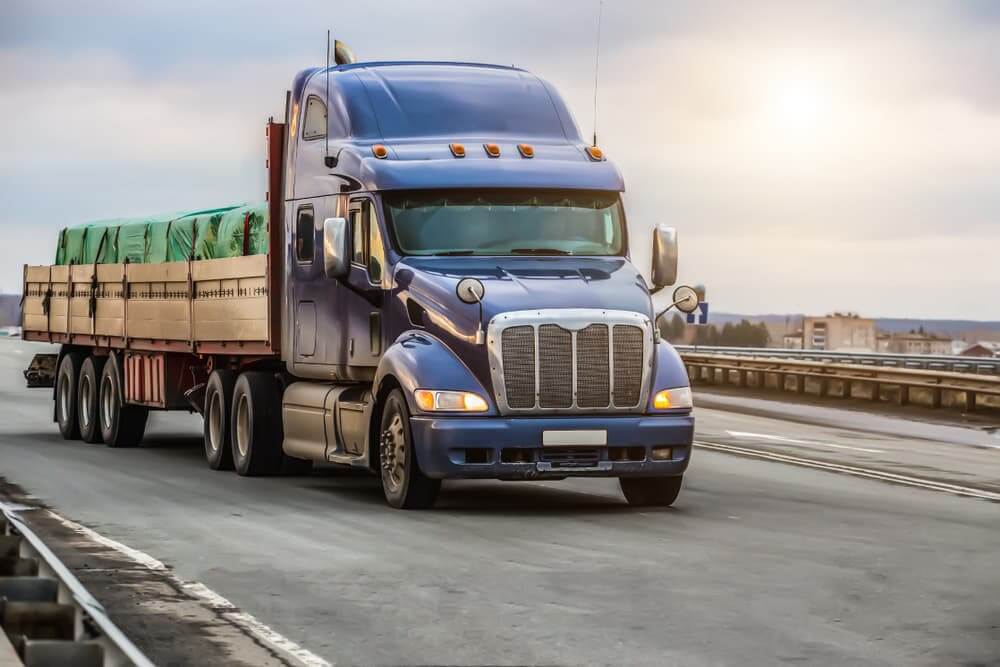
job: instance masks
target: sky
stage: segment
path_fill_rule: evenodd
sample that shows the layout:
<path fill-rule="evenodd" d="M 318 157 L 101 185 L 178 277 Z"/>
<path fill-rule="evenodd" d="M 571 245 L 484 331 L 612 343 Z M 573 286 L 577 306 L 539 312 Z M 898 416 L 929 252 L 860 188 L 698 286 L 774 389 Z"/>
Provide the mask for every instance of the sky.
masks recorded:
<path fill-rule="evenodd" d="M 667 223 L 679 229 L 682 281 L 705 285 L 712 310 L 753 314 L 855 311 L 867 316 L 1000 320 L 1000 1 L 743 2 L 606 0 L 603 8 L 597 110 L 598 143 L 624 173 L 633 258 L 648 276 L 652 226 Z M 283 117 L 284 93 L 297 70 L 323 63 L 328 28 L 363 60 L 462 60 L 518 65 L 552 82 L 566 99 L 585 137 L 593 132 L 598 0 L 370 0 L 360 3 L 298 1 L 289 12 L 275 2 L 147 2 L 6 0 L 0 35 L 0 291 L 19 293 L 22 265 L 50 263 L 60 227 L 84 221 L 264 199 L 264 124 L 268 116 Z"/>

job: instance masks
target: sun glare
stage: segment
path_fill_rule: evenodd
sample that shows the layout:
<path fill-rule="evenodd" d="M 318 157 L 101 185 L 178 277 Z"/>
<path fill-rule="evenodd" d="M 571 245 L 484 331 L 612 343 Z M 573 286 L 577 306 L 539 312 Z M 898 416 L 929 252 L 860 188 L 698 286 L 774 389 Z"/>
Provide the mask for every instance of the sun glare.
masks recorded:
<path fill-rule="evenodd" d="M 819 82 L 807 80 L 791 80 L 780 82 L 773 87 L 770 114 L 776 130 L 791 139 L 801 140 L 824 133 L 831 119 L 832 102 L 829 90 Z"/>

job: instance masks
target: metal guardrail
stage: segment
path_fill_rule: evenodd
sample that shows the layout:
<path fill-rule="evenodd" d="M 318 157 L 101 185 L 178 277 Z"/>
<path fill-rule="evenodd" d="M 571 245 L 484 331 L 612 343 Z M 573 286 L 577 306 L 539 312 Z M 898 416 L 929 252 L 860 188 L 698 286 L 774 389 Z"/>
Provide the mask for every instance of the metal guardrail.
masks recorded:
<path fill-rule="evenodd" d="M 922 402 L 931 407 L 942 408 L 944 395 L 949 395 L 968 412 L 983 407 L 1000 407 L 1000 376 L 958 372 L 840 363 L 812 360 L 739 356 L 703 352 L 703 347 L 696 352 L 682 349 L 681 355 L 687 367 L 691 383 L 730 384 L 740 387 L 772 388 L 804 394 L 813 393 L 822 397 L 832 396 L 846 398 L 855 398 L 854 387 L 861 384 L 868 388 L 866 398 L 876 401 L 892 400 L 902 405 Z M 927 399 L 915 400 L 920 393 Z M 814 391 L 809 391 L 810 383 Z"/>
<path fill-rule="evenodd" d="M 775 348 L 766 348 L 676 345 L 675 348 L 682 353 L 698 353 L 749 357 L 798 359 L 849 364 L 946 371 L 992 375 L 1000 375 L 1000 358 L 967 357 L 948 355 L 912 355 L 889 353 L 867 353 Z"/>
<path fill-rule="evenodd" d="M 19 516 L 15 507 L 0 502 L 2 530 L 0 536 L 0 624 L 6 635 L 0 632 L 0 665 L 51 665 L 115 667 L 121 666 L 154 667 L 152 663 L 111 621 L 103 607 Z"/>

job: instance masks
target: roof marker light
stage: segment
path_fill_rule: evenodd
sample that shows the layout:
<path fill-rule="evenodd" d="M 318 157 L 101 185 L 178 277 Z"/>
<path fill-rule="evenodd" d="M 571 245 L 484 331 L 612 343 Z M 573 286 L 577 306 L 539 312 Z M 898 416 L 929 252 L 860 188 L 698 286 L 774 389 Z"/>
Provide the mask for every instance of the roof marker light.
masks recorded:
<path fill-rule="evenodd" d="M 453 143 L 449 146 L 452 153 L 455 158 L 464 158 L 466 155 L 466 151 L 464 145 L 459 143 Z"/>
<path fill-rule="evenodd" d="M 494 143 L 487 143 L 483 145 L 485 150 L 487 154 L 490 158 L 498 158 L 501 154 L 501 150 L 499 145 Z"/>
<path fill-rule="evenodd" d="M 387 147 L 381 144 L 377 144 L 372 147 L 372 152 L 375 157 L 379 159 L 386 159 L 389 154 Z"/>
<path fill-rule="evenodd" d="M 535 152 L 533 146 L 523 143 L 518 145 L 518 149 L 522 157 L 529 159 L 534 157 Z"/>
<path fill-rule="evenodd" d="M 585 150 L 589 158 L 593 161 L 599 162 L 604 160 L 605 156 L 602 150 L 595 146 L 587 146 Z"/>

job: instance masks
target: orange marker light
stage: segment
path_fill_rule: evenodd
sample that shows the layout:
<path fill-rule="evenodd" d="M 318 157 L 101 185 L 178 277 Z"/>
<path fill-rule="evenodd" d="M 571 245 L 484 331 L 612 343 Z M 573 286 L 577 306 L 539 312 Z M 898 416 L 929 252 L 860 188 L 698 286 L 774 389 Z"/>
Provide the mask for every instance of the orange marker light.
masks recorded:
<path fill-rule="evenodd" d="M 455 143 L 450 144 L 450 149 L 452 153 L 455 158 L 464 158 L 466 154 L 465 148 L 463 144 Z"/>
<path fill-rule="evenodd" d="M 605 158 L 603 151 L 599 148 L 595 146 L 587 146 L 585 150 L 589 158 L 594 161 L 603 161 Z"/>
<path fill-rule="evenodd" d="M 499 158 L 501 154 L 501 150 L 498 144 L 492 143 L 484 144 L 484 148 L 488 156 L 492 158 Z"/>
<path fill-rule="evenodd" d="M 372 151 L 374 156 L 379 159 L 384 159 L 388 157 L 389 153 L 388 149 L 384 145 L 378 144 L 372 147 Z"/>
<path fill-rule="evenodd" d="M 534 149 L 530 144 L 518 144 L 518 149 L 523 158 L 527 158 L 528 159 L 533 158 L 535 153 Z"/>

